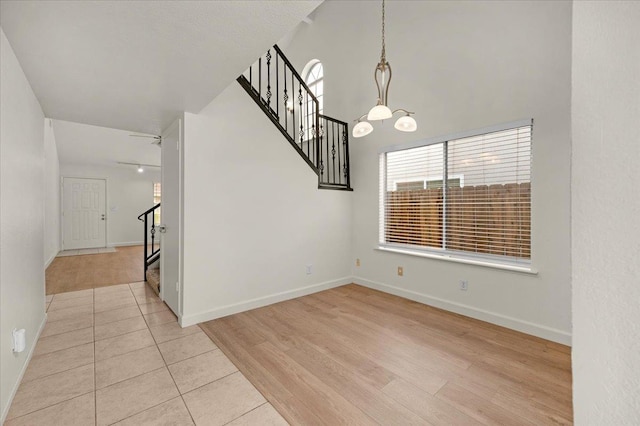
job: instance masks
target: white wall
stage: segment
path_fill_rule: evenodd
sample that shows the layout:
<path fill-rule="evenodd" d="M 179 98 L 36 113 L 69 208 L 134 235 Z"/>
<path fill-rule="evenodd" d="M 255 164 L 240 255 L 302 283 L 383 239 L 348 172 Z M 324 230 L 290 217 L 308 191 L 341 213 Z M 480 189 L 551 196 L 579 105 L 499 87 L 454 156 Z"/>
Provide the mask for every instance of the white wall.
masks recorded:
<path fill-rule="evenodd" d="M 352 193 L 317 189 L 317 176 L 291 146 L 242 88 L 235 82 L 198 115 L 185 114 L 184 188 L 184 260 L 183 325 L 211 319 L 349 282 L 350 271 L 350 210 Z M 306 264 L 313 264 L 312 275 L 306 275 Z"/>
<path fill-rule="evenodd" d="M 43 130 L 44 114 L 3 31 L 0 30 L 0 255 L 0 401 L 1 423 L 6 416 L 9 404 L 15 393 L 38 335 L 45 321 L 44 300 L 45 296 L 43 247 L 44 243 L 43 219 L 44 203 L 43 179 L 44 159 Z M 26 328 L 26 350 L 18 354 L 12 353 L 11 336 L 13 328 Z"/>
<path fill-rule="evenodd" d="M 573 134 L 572 170 L 573 350 L 574 423 L 582 425 L 640 425 L 640 261 L 638 257 L 640 250 L 640 211 L 638 163 L 640 156 L 640 138 L 637 130 L 640 108 L 640 2 L 574 2 L 573 10 L 572 128 Z"/>
<path fill-rule="evenodd" d="M 60 168 L 61 177 L 107 178 L 107 246 L 142 244 L 143 238 L 143 225 L 137 218 L 140 214 L 153 206 L 153 182 L 160 182 L 160 171 L 147 169 L 142 174 L 137 172 L 137 166 L 116 166 L 112 167 L 97 165 L 61 163 Z"/>
<path fill-rule="evenodd" d="M 50 119 L 44 119 L 44 158 L 45 162 L 44 177 L 44 252 L 45 268 L 51 263 L 61 248 L 60 215 L 60 168 L 55 136 L 55 133 Z"/>
<path fill-rule="evenodd" d="M 362 139 L 350 139 L 353 193 L 353 248 L 351 262 L 361 258 L 361 267 L 354 269 L 356 282 L 554 340 L 569 343 L 571 326 L 570 257 L 570 118 L 571 2 L 387 2 L 386 43 L 387 58 L 393 68 L 389 97 L 390 107 L 415 111 L 419 131 L 408 134 L 395 131 L 391 120 L 374 125 L 374 133 Z M 381 147 L 503 123 L 524 118 L 535 118 L 533 137 L 532 235 L 533 265 L 540 273 L 536 276 L 444 261 L 376 251 L 378 236 L 378 151 Z M 376 103 L 376 88 L 372 75 L 380 54 L 380 2 L 324 2 L 316 11 L 311 25 L 301 24 L 284 51 L 299 70 L 313 57 L 324 63 L 325 113 L 351 123 Z M 459 280 L 469 280 L 469 291 L 458 291 Z M 397 266 L 404 266 L 404 278 L 396 275 Z"/>

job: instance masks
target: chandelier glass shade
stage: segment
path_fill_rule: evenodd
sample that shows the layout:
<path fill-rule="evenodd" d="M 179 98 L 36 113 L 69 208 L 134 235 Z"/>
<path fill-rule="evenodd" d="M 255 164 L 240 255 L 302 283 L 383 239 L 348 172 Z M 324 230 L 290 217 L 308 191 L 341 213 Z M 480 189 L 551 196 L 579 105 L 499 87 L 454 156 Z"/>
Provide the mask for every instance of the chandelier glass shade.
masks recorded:
<path fill-rule="evenodd" d="M 363 137 L 369 134 L 373 131 L 373 127 L 369 121 L 378 121 L 392 118 L 396 112 L 402 112 L 405 114 L 396 121 L 394 128 L 400 131 L 407 132 L 412 132 L 417 130 L 417 124 L 415 120 L 411 115 L 415 113 L 403 109 L 399 109 L 392 111 L 388 106 L 388 100 L 389 84 L 391 80 L 392 74 L 391 66 L 386 59 L 385 42 L 385 1 L 382 1 L 382 48 L 380 61 L 376 66 L 374 73 L 374 79 L 376 83 L 378 95 L 376 105 L 370 109 L 368 113 L 363 115 L 358 119 L 356 124 L 353 129 L 353 137 L 358 138 Z"/>

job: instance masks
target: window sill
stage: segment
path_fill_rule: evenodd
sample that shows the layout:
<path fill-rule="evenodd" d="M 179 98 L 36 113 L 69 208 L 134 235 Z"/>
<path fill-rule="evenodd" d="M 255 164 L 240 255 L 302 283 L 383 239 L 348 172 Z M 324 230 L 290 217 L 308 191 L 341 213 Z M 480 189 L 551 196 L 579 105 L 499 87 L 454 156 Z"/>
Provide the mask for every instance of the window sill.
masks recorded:
<path fill-rule="evenodd" d="M 391 247 L 378 246 L 373 249 L 381 251 L 420 257 L 447 261 L 451 262 L 467 264 L 486 267 L 532 275 L 537 275 L 538 271 L 530 266 L 519 266 L 497 263 L 484 260 L 479 260 L 454 256 L 450 254 L 444 254 L 430 253 L 414 250 Z"/>

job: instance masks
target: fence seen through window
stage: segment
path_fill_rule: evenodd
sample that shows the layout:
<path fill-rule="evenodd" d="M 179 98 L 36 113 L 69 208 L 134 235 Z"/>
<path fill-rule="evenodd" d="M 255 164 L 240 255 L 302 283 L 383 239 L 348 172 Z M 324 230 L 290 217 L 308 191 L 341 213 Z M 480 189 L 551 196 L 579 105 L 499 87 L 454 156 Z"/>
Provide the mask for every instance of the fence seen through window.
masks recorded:
<path fill-rule="evenodd" d="M 531 143 L 532 124 L 422 146 L 382 153 L 380 159 L 380 244 L 474 256 L 498 258 L 509 262 L 528 263 L 531 257 Z"/>

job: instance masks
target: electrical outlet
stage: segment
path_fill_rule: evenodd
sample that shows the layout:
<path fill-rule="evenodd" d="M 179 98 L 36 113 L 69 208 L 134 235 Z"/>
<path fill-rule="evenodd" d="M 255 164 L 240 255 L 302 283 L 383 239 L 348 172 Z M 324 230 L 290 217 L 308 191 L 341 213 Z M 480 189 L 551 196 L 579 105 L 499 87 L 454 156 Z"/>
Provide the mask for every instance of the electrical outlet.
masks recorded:
<path fill-rule="evenodd" d="M 357 259 L 356 260 L 356 266 L 359 267 L 361 266 L 361 262 L 359 258 Z"/>
<path fill-rule="evenodd" d="M 463 291 L 467 291 L 468 289 L 468 281 L 466 280 L 461 280 L 459 283 L 460 290 Z"/>
<path fill-rule="evenodd" d="M 397 272 L 398 276 L 403 276 L 403 267 L 399 266 L 397 269 Z"/>
<path fill-rule="evenodd" d="M 306 274 L 311 276 L 312 272 L 313 265 L 309 264 L 310 265 L 306 265 Z"/>

